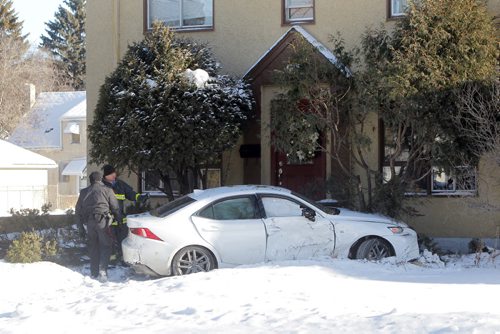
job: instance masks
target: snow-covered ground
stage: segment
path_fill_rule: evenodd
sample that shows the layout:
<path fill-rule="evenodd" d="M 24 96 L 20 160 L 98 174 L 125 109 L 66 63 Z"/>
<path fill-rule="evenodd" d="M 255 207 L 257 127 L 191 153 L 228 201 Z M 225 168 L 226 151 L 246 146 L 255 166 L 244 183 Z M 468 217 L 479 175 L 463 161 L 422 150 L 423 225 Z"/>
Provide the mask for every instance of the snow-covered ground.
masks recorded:
<path fill-rule="evenodd" d="M 181 277 L 173 277 L 151 280 L 130 274 L 127 268 L 110 269 L 110 282 L 103 284 L 88 278 L 88 267 L 71 270 L 48 262 L 25 265 L 0 262 L 0 333 L 176 333 L 452 333 L 500 333 L 500 264 L 489 262 L 486 254 L 478 267 L 474 266 L 474 256 L 449 257 L 446 265 L 427 253 L 422 265 L 398 264 L 390 259 L 381 263 L 329 259 L 293 262 L 271 263 L 227 269 Z"/>

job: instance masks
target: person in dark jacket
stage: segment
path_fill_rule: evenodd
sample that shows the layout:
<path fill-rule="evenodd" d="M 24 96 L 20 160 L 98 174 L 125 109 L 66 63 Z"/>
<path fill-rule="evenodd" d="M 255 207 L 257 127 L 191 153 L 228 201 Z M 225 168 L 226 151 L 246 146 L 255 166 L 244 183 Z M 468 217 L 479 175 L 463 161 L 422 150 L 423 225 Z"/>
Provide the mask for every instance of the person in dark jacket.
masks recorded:
<path fill-rule="evenodd" d="M 103 177 L 102 182 L 114 191 L 115 196 L 118 201 L 121 215 L 121 220 L 112 221 L 111 228 L 116 242 L 117 256 L 121 256 L 121 242 L 127 237 L 128 229 L 126 222 L 125 207 L 125 199 L 134 202 L 144 202 L 149 198 L 148 194 L 140 194 L 134 191 L 132 187 L 122 180 L 118 179 L 116 169 L 110 165 L 105 165 L 103 168 Z"/>
<path fill-rule="evenodd" d="M 87 238 L 90 261 L 91 277 L 97 278 L 101 281 L 107 281 L 107 270 L 112 250 L 112 239 L 109 232 L 109 225 L 112 220 L 111 214 L 117 219 L 122 219 L 118 202 L 112 190 L 106 186 L 100 181 L 102 176 L 100 172 L 92 172 L 89 177 L 91 185 L 81 191 L 75 209 L 75 213 L 78 227 L 80 231 L 80 235 L 85 235 L 84 223 L 87 227 Z"/>

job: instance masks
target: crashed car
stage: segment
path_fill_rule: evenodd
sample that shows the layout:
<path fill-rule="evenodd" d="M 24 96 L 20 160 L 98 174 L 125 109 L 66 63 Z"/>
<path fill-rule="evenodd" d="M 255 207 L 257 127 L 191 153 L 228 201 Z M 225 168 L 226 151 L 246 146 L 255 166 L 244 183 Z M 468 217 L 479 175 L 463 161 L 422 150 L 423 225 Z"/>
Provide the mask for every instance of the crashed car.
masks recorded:
<path fill-rule="evenodd" d="M 287 189 L 270 186 L 231 186 L 198 191 L 179 198 L 147 213 L 127 217 L 129 235 L 122 243 L 124 261 L 129 264 L 138 272 L 153 275 L 181 275 L 262 262 L 307 259 L 325 256 L 358 259 L 379 260 L 385 257 L 395 257 L 400 261 L 409 261 L 419 256 L 416 232 L 403 223 L 383 216 L 361 213 L 344 209 L 327 208 Z"/>

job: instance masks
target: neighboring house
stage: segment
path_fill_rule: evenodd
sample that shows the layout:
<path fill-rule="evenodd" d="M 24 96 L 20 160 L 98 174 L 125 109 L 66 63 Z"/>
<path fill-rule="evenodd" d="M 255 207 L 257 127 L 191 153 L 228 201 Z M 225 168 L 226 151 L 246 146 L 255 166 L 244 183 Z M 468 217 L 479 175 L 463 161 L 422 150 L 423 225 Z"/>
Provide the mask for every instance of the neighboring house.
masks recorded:
<path fill-rule="evenodd" d="M 179 35 L 209 42 L 225 73 L 249 79 L 252 85 L 256 101 L 255 113 L 257 121 L 251 125 L 231 154 L 227 154 L 222 165 L 222 184 L 279 184 L 299 190 L 302 185 L 316 181 L 323 181 L 338 174 L 335 163 L 322 154 L 306 165 L 290 166 L 271 147 L 269 125 L 271 100 L 280 90 L 271 80 L 272 71 L 283 67 L 287 60 L 290 42 L 299 37 L 303 37 L 317 49 L 320 56 L 335 66 L 336 58 L 329 49 L 330 35 L 340 32 L 348 49 L 358 46 L 366 28 L 384 25 L 391 30 L 395 20 L 404 15 L 405 0 L 186 0 L 169 1 L 161 0 L 100 1 L 87 0 L 87 55 L 88 119 L 92 119 L 93 111 L 98 99 L 98 91 L 106 75 L 113 71 L 131 43 L 142 39 L 154 20 L 160 20 L 174 28 Z M 430 236 L 463 237 L 494 237 L 500 224 L 500 166 L 484 160 L 479 167 L 480 175 L 476 175 L 472 187 L 461 189 L 449 181 L 449 176 L 436 174 L 426 182 L 426 187 L 413 204 L 424 216 L 411 218 L 409 222 L 420 232 Z M 366 163 L 383 171 L 384 134 L 378 117 L 374 114 L 368 127 L 373 147 Z M 500 14 L 500 0 L 492 0 L 488 2 L 489 10 L 496 14 Z M 129 181 L 142 187 L 141 183 L 132 175 Z M 494 209 L 486 210 L 479 207 L 486 202 Z"/>
<path fill-rule="evenodd" d="M 57 169 L 57 165 L 54 161 L 50 159 L 3 140 L 0 141 L 0 216 L 7 215 L 11 208 L 18 210 L 24 208 L 34 208 L 39 209 L 45 204 L 49 202 L 48 189 L 48 175 L 51 170 Z"/>
<path fill-rule="evenodd" d="M 79 194 L 80 189 L 86 186 L 86 150 L 87 146 L 86 129 L 86 92 L 82 91 L 75 92 L 43 92 L 38 95 L 34 104 L 8 140 L 13 143 L 56 161 L 58 168 L 49 171 L 49 183 L 48 200 L 54 208 L 63 209 L 74 207 Z"/>

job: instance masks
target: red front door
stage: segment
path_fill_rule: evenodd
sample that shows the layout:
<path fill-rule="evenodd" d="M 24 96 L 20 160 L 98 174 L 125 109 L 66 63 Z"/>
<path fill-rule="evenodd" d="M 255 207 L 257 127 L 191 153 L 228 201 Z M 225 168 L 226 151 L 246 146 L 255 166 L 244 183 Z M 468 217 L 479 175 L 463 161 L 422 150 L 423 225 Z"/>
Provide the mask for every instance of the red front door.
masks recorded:
<path fill-rule="evenodd" d="M 283 187 L 307 196 L 315 200 L 317 200 L 325 198 L 326 168 L 326 154 L 323 152 L 318 152 L 315 157 L 309 161 L 301 163 L 293 163 L 288 161 L 285 153 L 275 152 L 272 155 L 272 184 Z"/>

